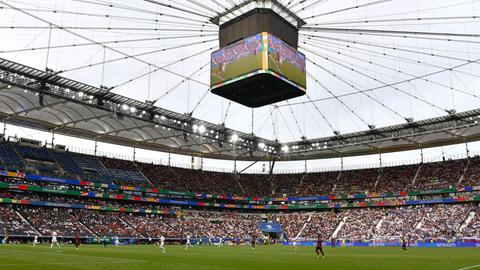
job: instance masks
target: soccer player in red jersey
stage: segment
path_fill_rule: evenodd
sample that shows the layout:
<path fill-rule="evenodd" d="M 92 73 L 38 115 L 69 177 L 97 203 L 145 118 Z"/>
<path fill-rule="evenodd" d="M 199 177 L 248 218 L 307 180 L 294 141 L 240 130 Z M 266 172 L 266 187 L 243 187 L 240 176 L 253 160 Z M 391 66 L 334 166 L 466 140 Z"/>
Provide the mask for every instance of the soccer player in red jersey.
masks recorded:
<path fill-rule="evenodd" d="M 76 231 L 75 238 L 75 248 L 78 249 L 79 249 L 79 247 L 81 243 L 80 238 L 78 232 L 79 231 Z"/>
<path fill-rule="evenodd" d="M 402 237 L 401 245 L 404 252 L 407 252 L 407 241 L 405 237 Z"/>
<path fill-rule="evenodd" d="M 322 259 L 324 259 L 324 254 L 322 246 L 322 240 L 320 236 L 318 236 L 316 246 L 316 250 L 317 258 L 319 258 L 321 254 L 322 255 Z"/>
<path fill-rule="evenodd" d="M 251 240 L 252 249 L 255 249 L 256 247 L 256 234 L 254 233 L 252 233 Z"/>

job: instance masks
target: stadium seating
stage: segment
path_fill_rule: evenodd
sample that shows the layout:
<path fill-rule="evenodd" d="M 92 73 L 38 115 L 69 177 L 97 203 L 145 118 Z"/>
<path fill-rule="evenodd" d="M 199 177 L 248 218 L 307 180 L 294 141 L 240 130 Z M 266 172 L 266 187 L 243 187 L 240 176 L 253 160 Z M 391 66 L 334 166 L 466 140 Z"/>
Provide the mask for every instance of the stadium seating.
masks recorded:
<path fill-rule="evenodd" d="M 339 172 L 323 172 L 319 173 L 306 174 L 300 183 L 298 190 L 300 191 L 298 195 L 303 196 L 315 194 L 326 194 L 324 195 L 332 194 L 336 181 L 339 176 Z"/>
<path fill-rule="evenodd" d="M 474 215 L 469 224 L 467 225 L 463 231 L 459 233 L 460 236 L 465 237 L 469 237 L 476 238 L 476 239 L 480 238 L 480 210 L 478 206 L 471 212 Z"/>
<path fill-rule="evenodd" d="M 35 229 L 25 220 L 19 215 L 13 206 L 9 205 L 2 205 L 0 208 L 0 233 L 11 235 L 35 235 L 36 233 Z"/>
<path fill-rule="evenodd" d="M 311 214 L 311 219 L 307 222 L 305 227 L 303 231 L 301 231 L 300 237 L 302 238 L 315 239 L 320 235 L 326 239 L 330 238 L 333 234 L 336 229 L 345 216 L 345 214 L 340 212 L 330 211 L 323 212 L 315 213 Z"/>
<path fill-rule="evenodd" d="M 387 167 L 382 169 L 382 173 L 379 181 L 376 187 L 376 191 L 381 193 L 386 192 L 405 191 L 412 187 L 412 183 L 415 176 L 419 168 L 419 165 L 403 165 L 405 166 Z"/>
<path fill-rule="evenodd" d="M 26 165 L 25 164 L 23 160 L 18 154 L 13 147 L 12 144 L 4 142 L 5 143 L 0 143 L 0 159 L 3 164 L 8 168 L 12 170 L 20 169 L 24 167 Z"/>
<path fill-rule="evenodd" d="M 135 164 L 131 161 L 116 159 L 106 158 L 104 157 L 100 159 L 103 164 L 106 168 L 110 170 L 114 178 L 114 182 L 117 184 L 125 185 L 127 184 L 141 186 L 146 186 L 151 185 L 145 177 L 137 168 Z"/>
<path fill-rule="evenodd" d="M 422 164 L 418 175 L 415 181 L 414 188 L 418 190 L 431 190 L 448 187 L 454 186 L 458 183 L 466 165 L 467 161 L 463 159 L 461 160 L 450 160 L 438 162 L 426 163 Z"/>
<path fill-rule="evenodd" d="M 20 144 L 15 144 L 14 146 L 17 151 L 23 158 L 27 159 L 31 159 L 39 161 L 49 162 L 53 162 L 55 161 L 49 150 L 49 149 L 41 147 L 33 147 L 27 146 Z"/>
<path fill-rule="evenodd" d="M 480 185 L 480 157 L 478 156 L 474 156 L 476 157 L 470 158 L 468 163 L 467 168 L 463 176 L 462 183 L 461 181 L 460 186 L 476 186 Z"/>
<path fill-rule="evenodd" d="M 182 192 L 187 191 L 199 193 L 248 196 L 305 196 L 355 193 L 376 192 L 380 193 L 419 190 L 428 190 L 455 187 L 476 186 L 480 185 L 480 158 L 476 156 L 469 159 L 447 160 L 438 162 L 370 169 L 291 174 L 239 174 L 197 170 L 181 168 L 116 159 L 86 155 L 54 150 L 41 147 L 34 147 L 11 143 L 4 142 L 0 144 L 0 159 L 3 164 L 3 169 L 9 168 L 13 170 L 18 169 L 43 175 L 72 178 L 124 185 L 147 187 L 156 187 L 163 189 Z"/>
<path fill-rule="evenodd" d="M 92 234 L 88 230 L 82 223 L 77 216 L 80 211 L 69 209 L 38 207 L 34 208 L 20 207 L 19 212 L 22 216 L 26 217 L 30 224 L 35 227 L 40 234 L 46 236 L 50 236 L 54 232 L 62 236 L 71 237 L 78 233 L 79 236 L 88 236 Z"/>
<path fill-rule="evenodd" d="M 344 194 L 349 193 L 361 193 L 370 191 L 370 192 L 374 190 L 376 182 L 379 176 L 379 169 L 367 169 L 363 170 L 356 170 L 342 171 L 338 180 L 336 183 L 335 190 L 336 193 Z"/>
<path fill-rule="evenodd" d="M 241 239 L 248 239 L 254 232 L 259 234 L 258 225 L 266 214 L 239 213 L 235 212 L 216 212 L 187 210 L 177 217 L 101 211 L 42 207 L 0 205 L 0 229 L 12 235 L 38 235 L 49 236 L 55 230 L 60 236 L 71 237 L 77 232 L 82 236 L 94 236 L 146 238 L 157 238 L 162 235 L 169 238 L 184 238 L 188 235 L 195 237 L 217 237 Z M 299 239 L 316 239 L 319 234 L 326 240 L 331 238 L 337 229 L 336 239 L 350 241 L 398 241 L 401 237 L 406 236 L 413 241 L 428 242 L 432 240 L 443 241 L 450 239 L 466 239 L 479 236 L 480 220 L 480 206 L 476 204 L 457 204 L 455 205 L 440 205 L 409 207 L 354 209 L 308 213 L 296 213 L 290 214 L 274 213 L 268 214 L 268 220 L 280 223 L 284 229 L 285 237 L 291 240 L 299 235 Z M 461 233 L 460 229 L 472 212 L 476 214 Z"/>
<path fill-rule="evenodd" d="M 85 178 L 98 181 L 107 183 L 111 183 L 114 181 L 114 177 L 100 161 L 97 157 L 93 156 L 84 155 L 78 154 L 72 154 L 72 158 L 76 163 L 82 170 Z"/>
<path fill-rule="evenodd" d="M 70 153 L 66 152 L 58 151 L 52 151 L 52 155 L 56 161 L 61 167 L 65 173 L 73 178 L 78 178 L 82 176 L 83 174 L 82 170 L 75 161 Z"/>

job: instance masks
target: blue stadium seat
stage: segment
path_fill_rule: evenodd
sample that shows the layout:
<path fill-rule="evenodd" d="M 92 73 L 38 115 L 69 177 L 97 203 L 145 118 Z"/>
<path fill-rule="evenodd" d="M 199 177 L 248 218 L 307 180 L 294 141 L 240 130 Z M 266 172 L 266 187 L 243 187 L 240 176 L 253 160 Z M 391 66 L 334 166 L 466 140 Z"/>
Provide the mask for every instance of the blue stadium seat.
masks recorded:
<path fill-rule="evenodd" d="M 24 161 L 23 160 L 17 153 L 13 147 L 10 143 L 1 143 L 0 146 L 0 158 L 3 164 L 7 167 L 12 170 L 16 169 L 20 169 L 24 167 L 25 165 Z"/>
<path fill-rule="evenodd" d="M 73 176 L 83 176 L 83 172 L 82 170 L 72 157 L 72 156 L 69 152 L 52 151 L 52 155 L 65 172 Z"/>

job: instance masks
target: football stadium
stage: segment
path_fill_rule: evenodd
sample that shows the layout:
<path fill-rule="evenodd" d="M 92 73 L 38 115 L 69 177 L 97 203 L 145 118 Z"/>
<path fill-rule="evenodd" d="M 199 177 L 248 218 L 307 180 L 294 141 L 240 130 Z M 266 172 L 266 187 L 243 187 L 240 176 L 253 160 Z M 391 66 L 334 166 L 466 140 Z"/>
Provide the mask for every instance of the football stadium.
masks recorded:
<path fill-rule="evenodd" d="M 0 270 L 113 269 L 211 270 L 328 269 L 354 269 L 457 270 L 480 269 L 480 0 L 237 0 L 0 0 Z"/>

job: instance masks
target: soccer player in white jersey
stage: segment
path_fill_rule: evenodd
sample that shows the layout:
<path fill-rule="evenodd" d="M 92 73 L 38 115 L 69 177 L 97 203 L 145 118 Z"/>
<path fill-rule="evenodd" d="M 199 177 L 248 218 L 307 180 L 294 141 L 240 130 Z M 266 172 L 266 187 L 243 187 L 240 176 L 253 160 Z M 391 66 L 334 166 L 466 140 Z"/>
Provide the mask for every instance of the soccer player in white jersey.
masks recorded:
<path fill-rule="evenodd" d="M 38 243 L 38 237 L 36 234 L 33 241 L 33 247 L 35 247 Z"/>
<path fill-rule="evenodd" d="M 160 249 L 161 249 L 164 254 L 165 252 L 165 245 L 164 247 L 165 241 L 165 237 L 162 235 L 160 238 Z"/>
<path fill-rule="evenodd" d="M 185 250 L 187 250 L 190 245 L 191 247 L 191 236 L 189 235 L 187 235 L 186 242 Z"/>
<path fill-rule="evenodd" d="M 297 251 L 298 243 L 298 236 L 292 239 L 292 245 L 294 246 L 294 250 Z"/>
<path fill-rule="evenodd" d="M 120 244 L 118 236 L 116 236 L 115 239 L 114 243 L 116 247 L 119 247 Z"/>
<path fill-rule="evenodd" d="M 57 233 L 55 232 L 52 233 L 52 238 L 50 248 L 54 248 L 53 247 L 55 243 L 59 248 L 60 246 L 57 239 Z"/>

